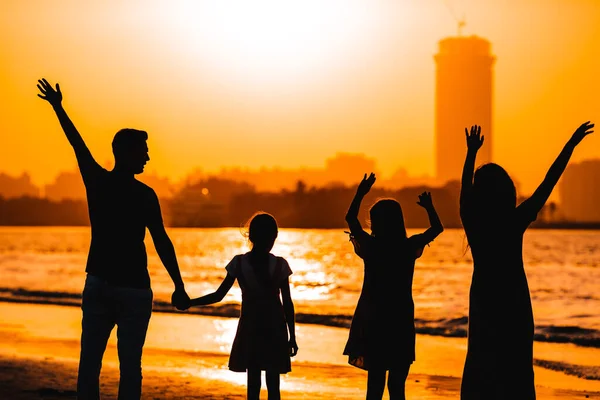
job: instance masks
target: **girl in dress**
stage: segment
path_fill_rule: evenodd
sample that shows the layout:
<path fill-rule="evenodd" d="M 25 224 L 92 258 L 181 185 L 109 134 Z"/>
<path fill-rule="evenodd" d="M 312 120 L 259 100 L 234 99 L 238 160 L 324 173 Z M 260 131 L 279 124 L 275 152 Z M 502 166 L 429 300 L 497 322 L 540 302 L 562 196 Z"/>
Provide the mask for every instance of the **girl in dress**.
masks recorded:
<path fill-rule="evenodd" d="M 476 155 L 484 140 L 479 125 L 472 126 L 470 132 L 465 128 L 467 151 L 462 178 L 460 200 L 460 214 L 474 263 L 470 292 L 469 305 L 468 346 L 461 387 L 461 400 L 491 400 L 508 399 L 531 400 L 536 399 L 533 364 L 534 320 L 527 279 L 523 263 L 523 238 L 525 231 L 543 207 L 567 165 L 573 151 L 583 138 L 592 132 L 593 124 L 586 122 L 576 130 L 548 171 L 543 181 L 531 196 L 518 205 L 515 185 L 506 171 L 499 165 L 492 163 L 482 165 L 474 172 Z"/>
<path fill-rule="evenodd" d="M 431 227 L 423 233 L 407 237 L 401 205 L 395 199 L 381 199 L 370 208 L 371 235 L 363 230 L 358 218 L 361 201 L 370 190 L 375 181 L 375 176 L 372 172 L 367 178 L 366 173 L 359 185 L 346 217 L 355 251 L 364 261 L 364 277 L 362 289 L 352 321 L 347 342 L 343 354 L 348 356 L 348 362 L 352 365 L 368 371 L 366 400 L 381 400 L 384 393 L 387 373 L 387 384 L 390 400 L 405 399 L 405 383 L 410 366 L 415 359 L 414 305 L 412 295 L 412 285 L 415 262 L 422 254 L 424 247 L 431 242 L 444 230 L 433 204 L 430 193 L 425 192 L 420 195 L 417 203 L 427 211 Z"/>
<path fill-rule="evenodd" d="M 295 312 L 290 293 L 289 277 L 292 273 L 288 263 L 284 258 L 276 256 L 270 253 L 278 234 L 277 222 L 273 216 L 264 212 L 258 212 L 250 220 L 248 233 L 252 248 L 248 253 L 235 255 L 226 267 L 227 274 L 217 291 L 191 300 L 190 306 L 202 306 L 216 303 L 222 300 L 237 279 L 242 293 L 241 313 L 236 334 L 232 346 L 228 365 L 231 371 L 247 373 L 247 399 L 252 400 L 259 400 L 261 387 L 261 371 L 265 371 L 266 382 L 269 400 L 280 400 L 280 374 L 285 374 L 291 371 L 291 357 L 295 356 L 298 350 L 295 333 Z"/>

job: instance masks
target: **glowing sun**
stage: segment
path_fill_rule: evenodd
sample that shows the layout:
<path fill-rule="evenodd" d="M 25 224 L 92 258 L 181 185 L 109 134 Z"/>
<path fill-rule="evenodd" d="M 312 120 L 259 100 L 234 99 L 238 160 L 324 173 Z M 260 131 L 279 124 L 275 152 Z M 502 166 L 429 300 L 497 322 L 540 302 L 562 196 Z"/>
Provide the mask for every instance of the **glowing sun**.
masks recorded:
<path fill-rule="evenodd" d="M 368 2 L 352 0 L 216 0 L 196 1 L 191 0 L 171 3 L 169 12 L 176 30 L 180 32 L 179 39 L 185 51 L 193 55 L 204 65 L 235 76 L 240 80 L 262 83 L 311 79 L 317 75 L 330 72 L 332 68 L 339 68 L 363 46 L 366 38 L 373 32 L 376 16 Z"/>

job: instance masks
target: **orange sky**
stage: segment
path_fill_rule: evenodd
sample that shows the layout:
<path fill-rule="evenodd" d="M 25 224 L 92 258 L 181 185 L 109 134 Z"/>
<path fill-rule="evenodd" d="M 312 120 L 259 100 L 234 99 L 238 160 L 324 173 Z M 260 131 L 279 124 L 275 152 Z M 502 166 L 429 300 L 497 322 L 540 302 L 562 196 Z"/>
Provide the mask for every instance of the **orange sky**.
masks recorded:
<path fill-rule="evenodd" d="M 580 123 L 589 120 L 600 123 L 600 0 L 394 0 L 311 0 L 295 1 L 255 0 L 172 1 L 162 0 L 58 0 L 3 0 L 0 16 L 0 81 L 2 92 L 0 170 L 14 175 L 28 170 L 37 184 L 50 183 L 59 171 L 74 168 L 74 157 L 49 106 L 37 97 L 36 80 L 41 77 L 60 82 L 65 96 L 64 104 L 97 159 L 104 164 L 111 159 L 110 142 L 115 131 L 125 126 L 148 130 L 151 161 L 147 169 L 178 180 L 197 166 L 209 171 L 225 166 L 319 167 L 336 152 L 361 152 L 376 159 L 380 169 L 388 176 L 402 166 L 412 175 L 433 174 L 434 59 L 439 39 L 457 33 L 456 24 L 448 5 L 468 22 L 462 34 L 475 34 L 490 40 L 495 57 L 494 160 L 505 166 L 527 193 L 538 183 L 567 138 Z M 590 136 L 576 152 L 573 161 L 600 156 L 600 138 Z"/>

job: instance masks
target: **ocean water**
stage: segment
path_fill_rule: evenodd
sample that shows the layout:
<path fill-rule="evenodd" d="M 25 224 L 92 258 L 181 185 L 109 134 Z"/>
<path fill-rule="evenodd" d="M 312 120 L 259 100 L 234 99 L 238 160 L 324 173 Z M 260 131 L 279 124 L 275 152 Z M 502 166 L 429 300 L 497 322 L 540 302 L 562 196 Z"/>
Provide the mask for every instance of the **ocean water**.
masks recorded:
<path fill-rule="evenodd" d="M 529 229 L 524 237 L 524 261 L 533 303 L 537 341 L 574 343 L 579 346 L 600 348 L 600 231 L 548 230 Z M 0 227 L 0 300 L 39 303 L 78 304 L 85 277 L 85 265 L 90 238 L 89 227 Z M 362 286 L 363 263 L 355 254 L 346 234 L 341 230 L 281 229 L 273 253 L 287 259 L 293 271 L 290 281 L 298 322 L 343 327 L 348 327 Z M 447 229 L 427 248 L 416 264 L 413 287 L 417 332 L 434 335 L 466 337 L 469 287 L 472 270 L 472 261 L 463 230 Z M 234 255 L 248 251 L 248 243 L 238 228 L 205 229 L 169 228 L 188 293 L 196 297 L 216 290 L 225 275 L 224 268 Z M 157 311 L 174 311 L 169 302 L 173 286 L 148 237 L 149 268 Z M 220 305 L 192 309 L 194 313 L 238 317 L 241 294 L 236 283 Z M 409 234 L 420 232 L 410 229 Z"/>

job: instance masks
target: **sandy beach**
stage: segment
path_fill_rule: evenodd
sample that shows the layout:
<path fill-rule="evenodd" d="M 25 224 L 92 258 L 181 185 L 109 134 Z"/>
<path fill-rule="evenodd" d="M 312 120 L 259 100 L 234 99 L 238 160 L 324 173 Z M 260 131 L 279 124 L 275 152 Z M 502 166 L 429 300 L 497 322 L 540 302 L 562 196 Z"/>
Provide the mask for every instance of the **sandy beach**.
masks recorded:
<path fill-rule="evenodd" d="M 180 314 L 154 313 L 148 333 L 143 362 L 143 399 L 245 399 L 245 374 L 231 372 L 227 368 L 230 340 L 237 323 L 237 319 Z M 74 399 L 79 347 L 80 323 L 80 308 L 50 305 L 0 303 L 0 337 L 0 399 Z M 364 399 L 366 372 L 348 365 L 341 353 L 347 334 L 346 329 L 300 324 L 297 329 L 299 352 L 292 365 L 292 372 L 282 377 L 282 397 L 286 399 Z M 412 367 L 407 384 L 407 397 L 413 399 L 459 399 L 460 378 L 466 347 L 466 339 L 419 335 L 417 339 L 417 360 Z M 545 368 L 535 367 L 538 399 L 600 399 L 600 381 L 586 379 Z M 553 363 L 567 362 L 593 366 L 600 357 L 600 350 L 558 344 L 536 343 L 536 358 Z M 118 380 L 118 365 L 114 333 L 105 355 L 101 380 L 103 399 L 116 399 Z"/>

